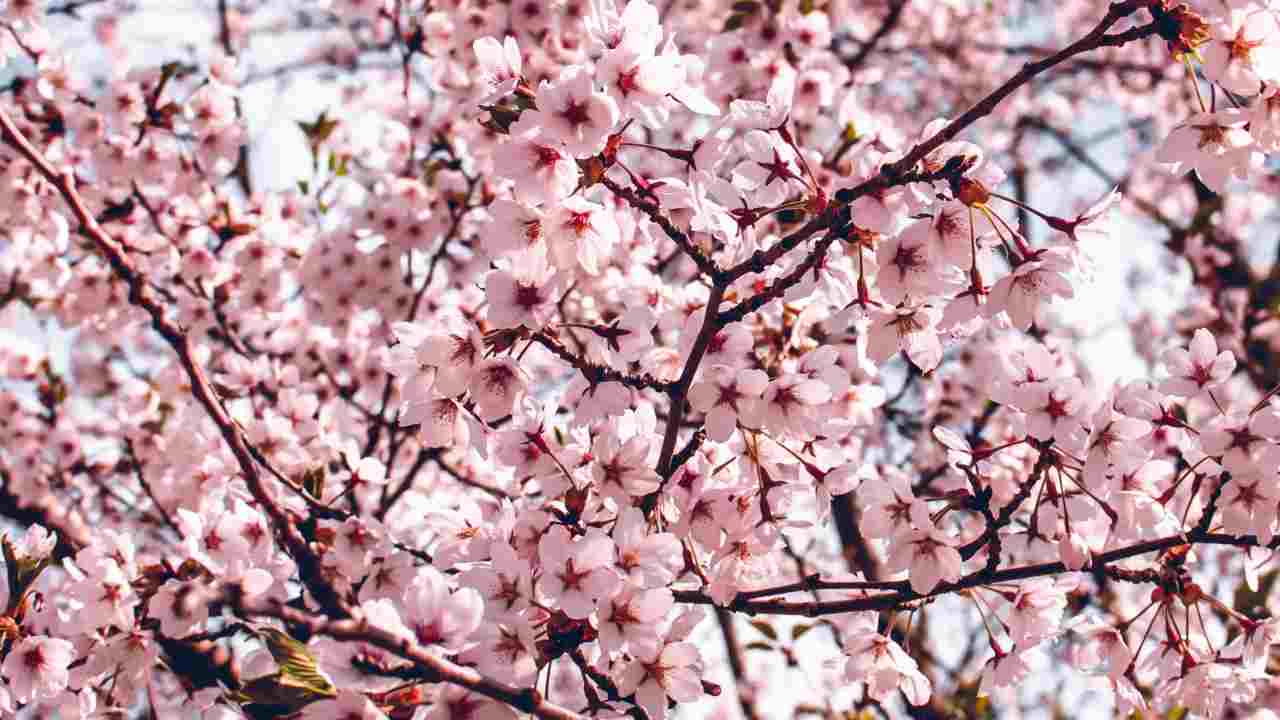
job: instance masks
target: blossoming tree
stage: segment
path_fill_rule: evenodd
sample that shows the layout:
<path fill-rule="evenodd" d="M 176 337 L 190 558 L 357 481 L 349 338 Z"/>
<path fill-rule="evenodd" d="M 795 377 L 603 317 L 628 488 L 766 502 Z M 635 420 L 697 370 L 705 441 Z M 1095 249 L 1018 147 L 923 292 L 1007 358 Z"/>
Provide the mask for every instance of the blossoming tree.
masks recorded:
<path fill-rule="evenodd" d="M 1280 277 L 1269 218 L 1280 195 L 1280 8 L 1263 0 L 926 1 L 446 0 L 221 0 L 173 8 L 120 0 L 7 0 L 0 11 L 0 306 L 10 330 L 0 348 L 0 493 L 5 581 L 0 587 L 0 717 L 299 718 L 305 719 L 783 717 L 1013 717 L 1067 703 L 1104 716 L 1275 717 L 1280 468 Z M 324 86 L 341 99 L 300 123 L 310 168 L 294 186 L 266 188 L 254 170 L 278 151 L 255 135 L 248 93 Z M 1179 290 L 1143 295 L 1160 278 L 1135 272 L 1115 340 L 1098 352 L 1081 341 L 1099 325 L 1063 312 L 1119 304 L 1095 280 L 1145 245 Z M 186 49 L 143 52 L 155 32 L 183 35 Z"/>

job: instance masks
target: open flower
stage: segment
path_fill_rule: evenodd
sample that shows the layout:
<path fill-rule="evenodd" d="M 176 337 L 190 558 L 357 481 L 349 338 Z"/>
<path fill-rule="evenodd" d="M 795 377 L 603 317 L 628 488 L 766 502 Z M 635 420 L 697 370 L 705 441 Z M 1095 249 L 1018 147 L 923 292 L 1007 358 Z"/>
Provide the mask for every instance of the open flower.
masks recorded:
<path fill-rule="evenodd" d="M 510 136 L 506 144 L 494 153 L 494 170 L 514 182 L 513 191 L 517 198 L 534 205 L 557 201 L 571 195 L 577 187 L 580 172 L 576 161 L 560 144 L 557 138 L 542 134 L 536 121 L 531 124 L 522 119 L 512 126 Z"/>
<path fill-rule="evenodd" d="M 1212 28 L 1214 38 L 1200 48 L 1205 76 L 1230 92 L 1248 96 L 1258 92 L 1264 81 L 1273 82 L 1280 78 L 1280 28 L 1274 13 L 1251 3 L 1242 4 L 1227 11 L 1225 17 Z"/>
<path fill-rule="evenodd" d="M 655 491 L 660 485 L 660 478 L 654 470 L 650 458 L 651 442 L 645 434 L 637 434 L 625 440 L 621 439 L 613 427 L 609 427 L 598 435 L 592 447 L 592 474 L 599 492 L 606 497 L 611 497 L 624 506 L 630 503 L 631 498 L 646 495 Z"/>
<path fill-rule="evenodd" d="M 695 645 L 685 642 L 658 641 L 646 643 L 633 643 L 631 649 L 634 659 L 624 667 L 617 680 L 619 693 L 629 695 L 634 693 L 637 701 L 648 713 L 650 717 L 659 720 L 666 717 L 668 697 L 677 702 L 692 702 L 702 696 L 702 688 L 699 653 Z"/>
<path fill-rule="evenodd" d="M 941 581 L 954 582 L 961 577 L 963 561 L 959 552 L 951 545 L 952 539 L 936 528 L 930 527 L 923 529 L 914 529 L 891 542 L 887 564 L 896 571 L 907 570 L 912 590 L 919 594 L 927 594 L 933 591 Z"/>
<path fill-rule="evenodd" d="M 1199 113 L 1174 129 L 1157 152 L 1157 161 L 1173 164 L 1173 171 L 1178 173 L 1194 170 L 1202 182 L 1212 191 L 1220 193 L 1231 178 L 1247 179 L 1256 159 L 1253 149 L 1254 139 L 1246 128 L 1250 117 L 1241 110 L 1231 108 L 1212 113 Z"/>
<path fill-rule="evenodd" d="M 726 365 L 716 365 L 709 368 L 705 379 L 693 385 L 689 392 L 689 401 L 693 408 L 706 414 L 707 438 L 717 442 L 727 441 L 735 429 L 739 418 L 754 409 L 754 401 L 761 397 L 768 383 L 768 376 L 762 371 L 751 369 L 736 370 Z"/>
<path fill-rule="evenodd" d="M 875 309 L 871 314 L 867 340 L 867 358 L 880 365 L 888 360 L 900 350 L 904 351 L 911 362 L 924 372 L 930 372 L 938 366 L 942 357 L 942 347 L 937 332 L 937 324 L 941 317 L 941 311 L 929 305 L 912 303 L 906 303 L 894 308 Z"/>
<path fill-rule="evenodd" d="M 536 93 L 537 110 L 526 113 L 516 125 L 522 127 L 535 126 L 540 128 L 546 140 L 562 146 L 570 154 L 577 157 L 585 157 L 597 154 L 604 149 L 605 141 L 619 119 L 618 106 L 608 94 L 596 90 L 592 74 L 584 65 L 570 65 L 563 70 L 554 82 L 542 82 Z"/>
<path fill-rule="evenodd" d="M 488 320 L 496 328 L 516 328 L 522 326 L 535 330 L 541 329 L 556 312 L 556 304 L 560 296 L 560 281 L 555 268 L 548 266 L 546 259 L 541 252 L 528 251 L 513 259 L 511 270 L 495 270 L 486 277 L 486 295 L 489 301 Z"/>
<path fill-rule="evenodd" d="M 489 104 L 509 94 L 516 88 L 522 73 L 522 57 L 515 38 L 507 36 L 502 44 L 492 37 L 485 37 L 477 39 L 472 46 L 479 64 L 479 82 L 485 93 L 479 100 L 479 104 Z"/>
<path fill-rule="evenodd" d="M 618 225 L 614 215 L 601 205 L 584 200 L 579 197 L 571 197 L 563 201 L 550 213 L 543 226 L 550 260 L 560 270 L 571 270 L 579 265 L 588 274 L 595 275 L 601 272 L 619 237 Z"/>
<path fill-rule="evenodd" d="M 922 705 L 928 701 L 932 693 L 932 687 L 928 678 L 920 671 L 917 663 L 892 639 L 873 630 L 854 635 L 846 640 L 845 651 L 848 657 L 845 666 L 845 676 L 849 681 L 865 683 L 867 696 L 879 702 L 887 700 L 895 690 L 901 689 L 908 701 L 914 705 Z"/>
<path fill-rule="evenodd" d="M 1032 258 L 1021 263 L 1009 274 L 1003 277 L 991 288 L 989 302 L 981 308 L 983 313 L 989 319 L 1004 310 L 1016 328 L 1025 330 L 1035 323 L 1044 307 L 1053 297 L 1070 298 L 1074 296 L 1074 289 L 1067 275 L 1074 267 L 1073 250 L 1066 247 L 1051 247 L 1037 252 Z"/>
<path fill-rule="evenodd" d="M 1168 394 L 1189 398 L 1194 398 L 1227 381 L 1234 372 L 1236 365 L 1235 355 L 1229 350 L 1218 351 L 1216 340 L 1206 328 L 1196 330 L 1188 349 L 1174 348 L 1166 351 L 1162 357 L 1171 376 L 1160 384 L 1160 390 Z"/>
<path fill-rule="evenodd" d="M 69 641 L 43 636 L 27 636 L 11 648 L 0 669 L 8 681 L 13 698 L 21 704 L 44 698 L 54 697 L 68 686 L 68 667 L 75 658 L 74 647 Z"/>
<path fill-rule="evenodd" d="M 615 555 L 614 542 L 600 531 L 592 531 L 582 538 L 574 540 L 563 526 L 555 525 L 545 534 L 538 544 L 538 554 L 543 569 L 537 585 L 539 592 L 546 597 L 549 604 L 560 609 L 571 619 L 585 619 L 594 611 L 597 604 L 613 596 L 621 587 L 621 579 L 613 566 Z"/>

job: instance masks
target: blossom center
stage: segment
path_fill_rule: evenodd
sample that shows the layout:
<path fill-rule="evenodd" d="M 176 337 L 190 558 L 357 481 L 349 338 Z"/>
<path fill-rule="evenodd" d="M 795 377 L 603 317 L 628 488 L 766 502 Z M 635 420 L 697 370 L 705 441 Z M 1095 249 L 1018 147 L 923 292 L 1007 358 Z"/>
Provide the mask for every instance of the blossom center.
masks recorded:
<path fill-rule="evenodd" d="M 577 99 L 573 99 L 568 102 L 564 108 L 558 115 L 575 130 L 590 122 L 590 117 L 586 102 Z"/>

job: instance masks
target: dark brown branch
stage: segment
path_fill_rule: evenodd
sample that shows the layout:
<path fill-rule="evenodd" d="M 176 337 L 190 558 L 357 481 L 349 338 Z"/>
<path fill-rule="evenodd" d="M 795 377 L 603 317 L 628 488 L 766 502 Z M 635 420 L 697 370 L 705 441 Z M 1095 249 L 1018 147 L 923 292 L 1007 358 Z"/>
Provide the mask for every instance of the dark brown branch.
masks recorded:
<path fill-rule="evenodd" d="M 430 653 L 410 638 L 401 636 L 371 624 L 358 617 L 343 619 L 331 619 L 274 602 L 249 601 L 236 592 L 230 592 L 229 604 L 239 613 L 248 616 L 272 617 L 306 630 L 309 634 L 327 636 L 337 640 L 364 643 L 380 648 L 414 664 L 424 682 L 443 682 L 458 685 L 537 717 L 552 720 L 584 720 L 579 714 L 548 701 L 534 688 L 513 686 L 485 676 L 472 668 L 461 666 Z"/>
<path fill-rule="evenodd" d="M 739 595 L 724 608 L 749 614 L 794 615 L 812 617 L 852 612 L 896 609 L 912 603 L 985 585 L 1010 582 L 1065 573 L 1069 571 L 1062 561 L 1014 567 L 988 573 L 985 568 L 974 572 L 953 583 L 942 583 L 927 594 L 914 593 L 907 581 L 886 582 L 879 584 L 894 591 L 844 600 L 810 602 L 750 599 Z M 1189 544 L 1222 545 L 1241 547 L 1266 547 L 1274 549 L 1280 547 L 1279 537 L 1264 546 L 1255 535 L 1238 536 L 1194 530 L 1184 535 L 1175 535 L 1140 543 L 1095 555 L 1091 564 L 1084 569 L 1105 570 L 1108 564 L 1122 560 Z M 700 591 L 675 590 L 676 601 L 684 603 L 715 605 L 711 597 Z M 830 583 L 831 588 L 840 583 Z"/>
<path fill-rule="evenodd" d="M 647 373 L 639 376 L 627 374 L 605 366 L 593 363 L 573 353 L 556 339 L 544 331 L 533 334 L 531 339 L 544 347 L 558 358 L 577 369 L 592 386 L 602 382 L 615 382 L 637 390 L 651 389 L 668 394 L 675 386 L 674 382 L 660 380 Z"/>
<path fill-rule="evenodd" d="M 671 407 L 658 462 L 657 471 L 664 481 L 670 478 L 676 468 L 672 463 L 677 436 L 685 413 L 686 395 L 696 373 L 701 360 L 719 327 L 716 321 L 718 309 L 724 294 L 724 287 L 718 283 L 712 286 L 705 310 L 704 320 L 690 352 L 684 368 L 674 387 L 670 391 Z"/>

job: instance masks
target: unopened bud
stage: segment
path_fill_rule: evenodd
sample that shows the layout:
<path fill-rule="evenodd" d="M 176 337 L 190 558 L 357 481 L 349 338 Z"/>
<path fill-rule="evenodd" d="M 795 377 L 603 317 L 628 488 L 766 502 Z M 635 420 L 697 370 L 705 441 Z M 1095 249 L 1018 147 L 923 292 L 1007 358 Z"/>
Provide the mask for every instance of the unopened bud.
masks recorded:
<path fill-rule="evenodd" d="M 957 199 L 964 204 L 971 207 L 984 205 L 988 203 L 991 197 L 990 191 L 979 181 L 969 178 L 961 178 L 957 184 L 956 191 Z"/>

